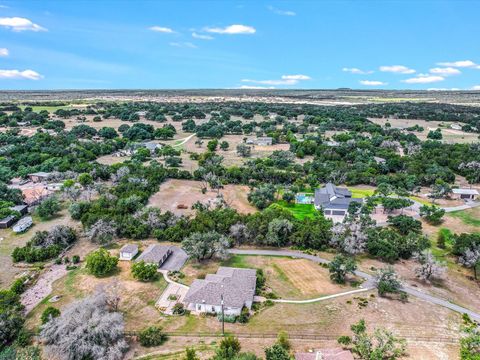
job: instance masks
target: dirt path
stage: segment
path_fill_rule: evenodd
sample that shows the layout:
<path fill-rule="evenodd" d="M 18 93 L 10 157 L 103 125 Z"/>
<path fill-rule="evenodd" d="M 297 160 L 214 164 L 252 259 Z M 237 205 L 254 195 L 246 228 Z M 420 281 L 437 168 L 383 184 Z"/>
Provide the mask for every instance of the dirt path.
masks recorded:
<path fill-rule="evenodd" d="M 35 284 L 24 292 L 21 297 L 21 302 L 25 307 L 25 313 L 28 314 L 32 310 L 46 297 L 52 292 L 52 285 L 54 282 L 67 274 L 66 265 L 52 265 L 46 272 L 42 273 Z"/>

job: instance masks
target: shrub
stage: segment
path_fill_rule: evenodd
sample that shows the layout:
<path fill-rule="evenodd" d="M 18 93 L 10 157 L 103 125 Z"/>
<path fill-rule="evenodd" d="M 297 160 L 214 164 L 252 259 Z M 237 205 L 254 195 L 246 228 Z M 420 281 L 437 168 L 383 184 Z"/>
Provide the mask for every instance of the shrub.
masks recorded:
<path fill-rule="evenodd" d="M 158 275 L 157 268 L 158 267 L 154 264 L 145 263 L 143 260 L 141 261 L 133 264 L 131 269 L 133 277 L 138 280 L 143 281 L 151 281 L 156 279 Z"/>
<path fill-rule="evenodd" d="M 72 263 L 74 264 L 78 264 L 80 261 L 80 256 L 78 255 L 73 255 L 72 258 Z"/>
<path fill-rule="evenodd" d="M 90 273 L 98 277 L 100 276 L 104 276 L 112 272 L 117 267 L 118 259 L 117 257 L 111 256 L 107 250 L 103 248 L 101 248 L 89 254 L 86 258 L 86 267 Z"/>
<path fill-rule="evenodd" d="M 57 317 L 61 314 L 60 310 L 52 306 L 48 306 L 43 312 L 41 316 L 41 321 L 42 325 L 45 324 L 52 319 Z"/>
<path fill-rule="evenodd" d="M 37 213 L 42 220 L 46 220 L 52 217 L 60 211 L 61 209 L 60 203 L 56 197 L 53 196 L 48 198 L 42 202 L 40 204 L 37 208 Z"/>
<path fill-rule="evenodd" d="M 242 309 L 240 316 L 238 316 L 237 321 L 240 323 L 247 323 L 250 317 L 250 312 L 248 308 L 244 306 Z"/>
<path fill-rule="evenodd" d="M 166 341 L 167 337 L 164 333 L 163 333 L 161 328 L 155 326 L 151 326 L 141 331 L 139 335 L 139 341 L 141 345 L 146 347 L 163 345 L 162 344 Z"/>
<path fill-rule="evenodd" d="M 172 313 L 175 315 L 183 315 L 187 312 L 186 311 L 184 307 L 184 304 L 178 302 L 173 306 L 172 311 Z"/>

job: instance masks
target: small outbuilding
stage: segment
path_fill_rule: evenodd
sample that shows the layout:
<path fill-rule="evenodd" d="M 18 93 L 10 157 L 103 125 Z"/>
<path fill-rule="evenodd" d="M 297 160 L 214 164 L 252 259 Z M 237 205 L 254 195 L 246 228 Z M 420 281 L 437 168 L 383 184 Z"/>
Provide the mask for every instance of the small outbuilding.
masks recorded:
<path fill-rule="evenodd" d="M 15 222 L 15 216 L 11 215 L 8 216 L 2 219 L 0 219 L 0 229 L 4 229 L 8 228 L 14 224 Z"/>
<path fill-rule="evenodd" d="M 138 251 L 138 245 L 134 244 L 125 244 L 120 250 L 120 254 L 119 259 L 121 260 L 130 261 L 137 255 Z"/>
<path fill-rule="evenodd" d="M 452 192 L 455 198 L 465 200 L 476 200 L 478 197 L 479 193 L 477 190 L 473 189 L 457 188 L 459 189 L 452 189 Z"/>
<path fill-rule="evenodd" d="M 43 182 L 47 180 L 49 178 L 50 174 L 51 173 L 43 172 L 38 172 L 34 173 L 28 174 L 28 178 L 33 182 Z"/>
<path fill-rule="evenodd" d="M 32 217 L 28 216 L 26 216 L 18 221 L 13 227 L 12 230 L 16 233 L 21 233 L 25 231 L 33 225 L 33 221 Z"/>

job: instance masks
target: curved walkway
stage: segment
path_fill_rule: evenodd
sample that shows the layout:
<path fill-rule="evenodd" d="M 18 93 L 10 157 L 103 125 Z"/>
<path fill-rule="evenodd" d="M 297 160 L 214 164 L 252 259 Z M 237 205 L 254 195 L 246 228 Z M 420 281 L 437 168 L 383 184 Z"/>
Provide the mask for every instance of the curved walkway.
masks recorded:
<path fill-rule="evenodd" d="M 193 137 L 197 134 L 193 134 L 185 138 L 181 139 L 178 140 L 182 140 L 177 144 L 173 145 L 172 147 L 178 147 L 183 145 L 187 142 Z"/>
<path fill-rule="evenodd" d="M 230 249 L 229 253 L 233 254 L 246 255 L 282 256 L 307 259 L 320 264 L 328 264 L 329 260 L 317 256 L 294 251 L 288 250 L 274 250 L 252 249 Z M 473 319 L 480 321 L 480 314 L 478 313 L 440 298 L 419 291 L 410 287 L 405 286 L 401 289 L 410 295 L 431 303 L 442 306 L 456 312 L 468 314 Z M 366 280 L 362 285 L 365 289 L 374 287 L 374 280 L 373 276 L 362 271 L 357 270 L 354 274 Z"/>
<path fill-rule="evenodd" d="M 368 291 L 373 289 L 373 287 L 369 288 L 363 288 L 335 294 L 324 296 L 318 298 L 303 300 L 299 300 L 277 299 L 273 299 L 272 302 L 281 303 L 303 304 L 312 303 L 331 299 L 343 296 L 350 295 L 362 292 Z"/>

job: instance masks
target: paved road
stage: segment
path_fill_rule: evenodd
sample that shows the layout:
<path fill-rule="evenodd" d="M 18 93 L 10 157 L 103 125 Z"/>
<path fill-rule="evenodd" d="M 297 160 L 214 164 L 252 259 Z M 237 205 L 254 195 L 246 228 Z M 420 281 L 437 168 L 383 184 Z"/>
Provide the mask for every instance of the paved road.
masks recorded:
<path fill-rule="evenodd" d="M 466 202 L 466 204 L 458 206 L 452 207 L 443 207 L 443 208 L 447 213 L 457 211 L 466 210 L 472 208 L 474 208 L 480 206 L 480 202 L 476 202 L 470 201 L 468 202 Z"/>
<path fill-rule="evenodd" d="M 274 250 L 252 249 L 230 249 L 229 252 L 233 254 L 246 255 L 284 256 L 302 258 L 307 259 L 320 264 L 328 264 L 329 260 L 317 256 L 289 250 Z M 459 306 L 448 301 L 428 294 L 420 291 L 413 288 L 404 286 L 402 290 L 410 295 L 431 303 L 445 307 L 456 312 L 468 314 L 473 320 L 480 321 L 480 314 L 466 308 Z M 374 281 L 373 276 L 362 271 L 357 270 L 354 274 L 367 280 L 362 285 L 362 287 L 369 288 L 373 287 Z"/>

